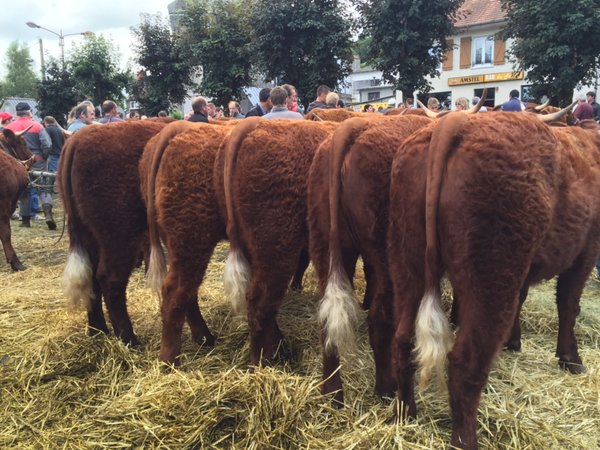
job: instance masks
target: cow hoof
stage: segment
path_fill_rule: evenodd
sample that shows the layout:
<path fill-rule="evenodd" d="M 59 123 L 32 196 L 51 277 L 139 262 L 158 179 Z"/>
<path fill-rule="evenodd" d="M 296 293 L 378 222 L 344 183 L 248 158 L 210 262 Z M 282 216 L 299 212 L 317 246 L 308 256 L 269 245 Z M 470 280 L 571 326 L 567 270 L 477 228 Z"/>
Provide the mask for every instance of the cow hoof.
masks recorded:
<path fill-rule="evenodd" d="M 505 349 L 505 350 L 513 352 L 520 352 L 521 350 L 521 342 L 519 341 L 510 341 L 506 344 Z"/>
<path fill-rule="evenodd" d="M 57 226 L 55 221 L 53 220 L 46 220 L 46 223 L 49 230 L 56 230 Z"/>
<path fill-rule="evenodd" d="M 584 365 L 580 363 L 569 362 L 565 361 L 559 360 L 559 365 L 562 369 L 567 371 L 571 373 L 572 374 L 582 374 L 586 372 L 586 369 Z"/>
<path fill-rule="evenodd" d="M 11 262 L 11 268 L 14 272 L 23 271 L 27 268 L 19 261 L 15 261 L 17 262 Z"/>
<path fill-rule="evenodd" d="M 206 346 L 207 347 L 214 347 L 216 339 L 212 334 L 207 334 L 209 335 L 204 335 L 193 339 L 198 345 L 202 347 Z"/>

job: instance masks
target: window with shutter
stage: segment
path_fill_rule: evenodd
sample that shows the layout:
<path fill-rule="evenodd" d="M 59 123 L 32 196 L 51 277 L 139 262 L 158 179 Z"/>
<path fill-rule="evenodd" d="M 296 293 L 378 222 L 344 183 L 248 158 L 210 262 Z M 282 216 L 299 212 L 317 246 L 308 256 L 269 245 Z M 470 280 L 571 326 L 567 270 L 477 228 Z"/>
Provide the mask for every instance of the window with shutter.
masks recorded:
<path fill-rule="evenodd" d="M 471 37 L 462 37 L 460 40 L 460 69 L 471 68 Z"/>
<path fill-rule="evenodd" d="M 495 35 L 494 50 L 494 62 L 493 60 L 494 65 L 501 65 L 505 63 L 506 43 L 499 33 Z"/>
<path fill-rule="evenodd" d="M 451 71 L 453 68 L 453 47 L 454 41 L 452 40 L 448 40 L 447 42 L 448 48 L 445 53 L 442 62 L 442 70 L 445 71 Z"/>

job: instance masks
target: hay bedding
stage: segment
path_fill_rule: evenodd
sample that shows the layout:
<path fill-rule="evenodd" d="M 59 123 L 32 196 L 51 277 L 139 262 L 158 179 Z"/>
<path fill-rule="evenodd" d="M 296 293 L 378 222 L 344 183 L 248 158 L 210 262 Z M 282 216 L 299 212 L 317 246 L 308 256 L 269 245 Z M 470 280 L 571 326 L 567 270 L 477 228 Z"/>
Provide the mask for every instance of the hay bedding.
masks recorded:
<path fill-rule="evenodd" d="M 282 309 L 280 323 L 287 340 L 283 350 L 288 359 L 271 368 L 249 371 L 246 321 L 231 316 L 222 294 L 221 276 L 228 244 L 219 245 L 200 291 L 202 312 L 218 339 L 215 349 L 200 348 L 192 343 L 186 330 L 182 366 L 176 370 L 167 369 L 157 361 L 160 338 L 160 318 L 157 300 L 144 285 L 142 271 L 135 271 L 128 288 L 130 316 L 145 348 L 132 351 L 113 337 L 85 335 L 85 313 L 66 311 L 60 285 L 68 241 L 54 244 L 56 234 L 45 229 L 45 222 L 36 222 L 31 229 L 21 229 L 12 221 L 14 246 L 29 270 L 14 275 L 3 261 L 0 269 L 0 448 L 72 449 L 129 448 L 201 449 L 206 448 L 267 449 L 439 449 L 448 446 L 451 424 L 446 395 L 433 386 L 417 393 L 419 420 L 396 425 L 385 424 L 394 405 L 373 396 L 374 370 L 364 322 L 360 328 L 360 341 L 356 355 L 345 362 L 344 375 L 348 407 L 337 412 L 319 394 L 321 362 L 317 328 L 314 318 L 318 298 L 315 275 L 309 271 L 303 293 L 289 293 Z M 554 353 L 557 324 L 553 281 L 532 289 L 523 311 L 523 353 L 501 355 L 493 371 L 479 410 L 479 438 L 481 449 L 587 449 L 600 447 L 600 306 L 597 302 L 600 284 L 591 278 L 585 290 L 577 333 L 588 373 L 576 377 L 559 370 Z M 364 281 L 358 280 L 359 294 L 364 291 Z"/>

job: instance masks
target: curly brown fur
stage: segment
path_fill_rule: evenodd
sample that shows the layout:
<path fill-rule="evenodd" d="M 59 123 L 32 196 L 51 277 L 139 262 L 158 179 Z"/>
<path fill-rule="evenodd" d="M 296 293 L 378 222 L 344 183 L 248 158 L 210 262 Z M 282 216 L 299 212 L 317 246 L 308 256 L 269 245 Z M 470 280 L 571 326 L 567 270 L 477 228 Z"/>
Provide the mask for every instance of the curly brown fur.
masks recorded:
<path fill-rule="evenodd" d="M 125 292 L 128 280 L 145 242 L 146 230 L 146 212 L 141 197 L 138 165 L 146 142 L 166 125 L 162 121 L 128 121 L 107 126 L 88 126 L 79 131 L 68 140 L 63 151 L 59 170 L 61 182 L 61 196 L 68 218 L 68 230 L 70 238 L 69 258 L 77 256 L 80 261 L 89 261 L 89 283 L 82 291 L 92 292 L 88 312 L 89 332 L 108 331 L 102 310 L 101 301 L 103 296 L 116 335 L 129 344 L 138 345 L 139 341 L 135 335 L 127 312 Z M 77 276 L 66 270 L 64 279 L 68 285 L 70 279 Z"/>
<path fill-rule="evenodd" d="M 352 279 L 357 256 L 362 255 L 366 270 L 367 286 L 364 307 L 370 309 L 369 324 L 379 324 L 370 328 L 371 343 L 375 353 L 376 365 L 376 391 L 382 395 L 389 395 L 394 389 L 389 358 L 389 344 L 392 332 L 391 314 L 385 312 L 390 309 L 391 286 L 387 273 L 385 229 L 387 225 L 389 178 L 392 158 L 402 141 L 415 131 L 431 122 L 427 117 L 381 117 L 374 122 L 362 118 L 350 119 L 339 126 L 331 139 L 321 145 L 310 169 L 308 197 L 310 249 L 323 293 L 328 276 L 337 273 Z M 341 380 L 339 372 L 333 373 L 339 364 L 337 350 L 324 352 L 324 392 L 335 392 L 341 400 Z"/>
<path fill-rule="evenodd" d="M 410 356 L 417 314 L 424 317 L 425 310 L 418 311 L 422 296 L 434 291 L 442 272 L 447 272 L 458 299 L 460 327 L 452 350 L 448 355 L 448 383 L 453 421 L 452 444 L 460 448 L 477 449 L 476 416 L 480 396 L 495 357 L 510 335 L 522 301 L 531 283 L 559 274 L 557 294 L 559 329 L 557 352 L 560 363 L 575 372 L 581 365 L 572 327 L 579 309 L 579 295 L 600 251 L 600 239 L 595 232 L 600 224 L 600 199 L 596 196 L 600 185 L 600 138 L 596 131 L 567 128 L 550 128 L 528 114 L 489 113 L 470 116 L 457 124 L 455 113 L 414 134 L 394 157 L 390 191 L 390 224 L 388 234 L 388 256 L 394 288 L 397 323 L 393 351 L 399 399 L 413 416 L 416 412 L 412 382 L 414 369 Z M 435 217 L 424 211 L 435 192 L 440 193 Z M 437 256 L 429 250 L 426 263 L 425 253 L 434 232 L 439 239 Z M 427 174 L 428 159 L 443 170 Z M 433 264 L 431 277 L 423 268 Z"/>
<path fill-rule="evenodd" d="M 282 337 L 276 322 L 276 316 L 285 292 L 303 251 L 307 247 L 306 206 L 306 192 L 309 167 L 317 147 L 333 130 L 337 123 L 323 122 L 272 120 L 274 121 L 259 121 L 251 131 L 245 134 L 237 149 L 236 167 L 231 173 L 232 180 L 223 180 L 223 173 L 216 172 L 216 184 L 231 185 L 231 193 L 228 197 L 231 204 L 227 209 L 235 210 L 239 248 L 248 262 L 252 271 L 247 294 L 248 320 L 250 328 L 251 364 L 269 364 Z M 218 155 L 221 160 L 216 167 L 223 167 L 227 155 Z M 226 204 L 222 198 L 219 203 Z"/>

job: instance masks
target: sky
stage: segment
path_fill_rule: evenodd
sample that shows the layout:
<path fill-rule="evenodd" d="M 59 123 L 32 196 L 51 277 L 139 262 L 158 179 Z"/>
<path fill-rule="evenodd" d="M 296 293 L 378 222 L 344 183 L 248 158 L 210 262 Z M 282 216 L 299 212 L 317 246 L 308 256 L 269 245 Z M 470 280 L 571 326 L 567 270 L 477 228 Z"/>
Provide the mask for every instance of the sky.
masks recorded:
<path fill-rule="evenodd" d="M 116 46 L 121 56 L 121 67 L 125 67 L 128 59 L 133 57 L 132 46 L 133 38 L 130 31 L 130 27 L 139 25 L 141 21 L 140 14 L 145 13 L 153 14 L 160 13 L 165 20 L 168 16 L 167 6 L 173 0 L 110 0 L 106 1 L 74 0 L 2 0 L 0 11 L 0 79 L 6 75 L 6 55 L 9 44 L 17 40 L 29 47 L 36 73 L 40 73 L 40 54 L 39 37 L 43 40 L 44 58 L 51 56 L 60 58 L 59 37 L 43 29 L 27 27 L 26 22 L 33 22 L 58 34 L 62 31 L 63 35 L 91 31 L 98 35 L 102 34 Z M 84 37 L 78 35 L 65 37 L 65 57 L 68 55 L 73 43 L 81 44 Z"/>

